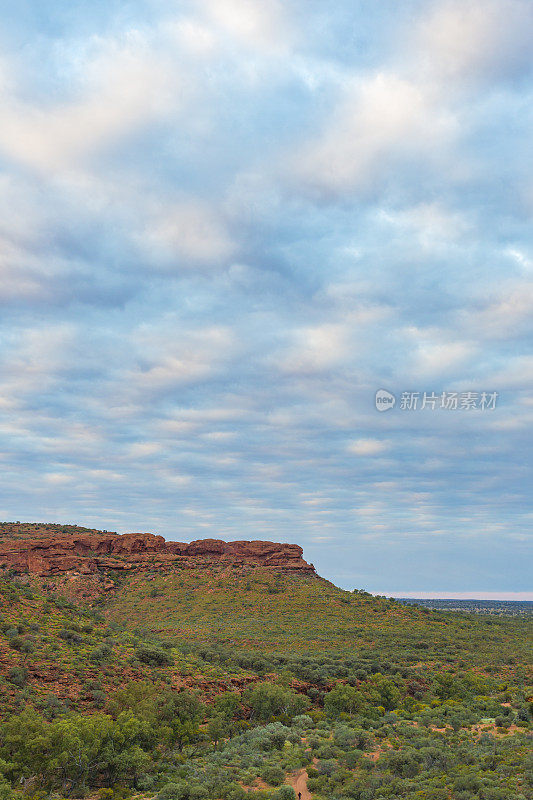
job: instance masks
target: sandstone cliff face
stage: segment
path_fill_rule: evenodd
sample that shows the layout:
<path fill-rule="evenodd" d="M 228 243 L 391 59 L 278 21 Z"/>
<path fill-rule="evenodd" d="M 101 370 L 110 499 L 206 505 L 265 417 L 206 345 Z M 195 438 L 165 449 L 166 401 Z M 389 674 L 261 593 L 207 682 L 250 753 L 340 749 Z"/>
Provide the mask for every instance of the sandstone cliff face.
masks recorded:
<path fill-rule="evenodd" d="M 64 573 L 76 573 L 89 576 L 104 572 L 109 569 L 141 571 L 151 569 L 171 570 L 179 567 L 200 568 L 219 563 L 228 565 L 243 564 L 268 567 L 276 570 L 314 574 L 314 567 L 302 558 L 302 548 L 297 545 L 258 541 L 237 541 L 227 543 L 221 540 L 210 539 L 194 541 L 190 543 L 168 542 L 161 536 L 145 533 L 135 533 L 120 535 L 112 533 L 101 533 L 61 536 L 53 535 L 47 538 L 31 539 L 0 538 L 0 569 L 11 569 L 18 573 L 28 573 L 38 576 L 58 576 Z"/>

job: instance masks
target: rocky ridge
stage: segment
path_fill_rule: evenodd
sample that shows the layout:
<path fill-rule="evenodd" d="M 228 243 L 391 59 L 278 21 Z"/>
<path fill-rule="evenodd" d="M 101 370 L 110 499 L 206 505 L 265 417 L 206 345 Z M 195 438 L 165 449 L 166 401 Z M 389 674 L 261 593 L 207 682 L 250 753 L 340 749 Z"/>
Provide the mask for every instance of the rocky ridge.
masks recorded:
<path fill-rule="evenodd" d="M 260 566 L 283 572 L 315 574 L 314 567 L 302 558 L 302 548 L 297 545 L 258 541 L 242 541 L 226 542 L 214 539 L 197 540 L 190 543 L 167 541 L 161 536 L 148 533 L 132 533 L 120 535 L 115 533 L 101 532 L 60 535 L 52 532 L 48 537 L 42 535 L 38 538 L 17 538 L 9 536 L 0 538 L 0 569 L 42 577 L 57 576 L 67 573 L 90 576 L 104 573 L 108 570 L 138 571 L 155 570 L 171 571 L 177 568 L 200 568 L 212 565 L 241 565 Z"/>

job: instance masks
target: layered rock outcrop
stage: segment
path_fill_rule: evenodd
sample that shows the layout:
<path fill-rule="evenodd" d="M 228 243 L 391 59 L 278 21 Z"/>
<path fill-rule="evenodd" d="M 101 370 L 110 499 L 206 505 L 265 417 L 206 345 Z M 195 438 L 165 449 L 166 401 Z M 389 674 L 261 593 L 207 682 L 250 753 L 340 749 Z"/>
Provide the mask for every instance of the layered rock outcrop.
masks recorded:
<path fill-rule="evenodd" d="M 60 536 L 52 535 L 48 538 L 30 539 L 0 538 L 0 569 L 10 569 L 18 573 L 28 573 L 40 576 L 51 576 L 72 572 L 88 575 L 109 570 L 140 570 L 157 569 L 170 570 L 181 567 L 199 568 L 218 563 L 262 566 L 276 570 L 301 573 L 314 573 L 314 567 L 302 558 L 302 548 L 297 545 L 258 541 L 237 541 L 228 543 L 221 540 L 210 539 L 194 541 L 190 543 L 168 542 L 161 536 L 148 533 L 117 534 L 105 533 Z"/>

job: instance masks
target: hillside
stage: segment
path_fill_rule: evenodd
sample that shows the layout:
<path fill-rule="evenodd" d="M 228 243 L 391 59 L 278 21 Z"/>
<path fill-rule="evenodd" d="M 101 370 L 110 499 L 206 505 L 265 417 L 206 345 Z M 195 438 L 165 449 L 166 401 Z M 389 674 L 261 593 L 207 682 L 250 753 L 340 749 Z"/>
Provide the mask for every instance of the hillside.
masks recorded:
<path fill-rule="evenodd" d="M 511 664 L 527 659 L 530 643 L 528 621 L 475 618 L 467 614 L 452 616 L 361 592 L 345 592 L 317 575 L 313 566 L 305 561 L 299 545 L 254 541 L 225 542 L 211 539 L 189 543 L 169 542 L 152 533 L 119 534 L 70 526 L 4 523 L 0 540 L 0 567 L 44 590 L 55 592 L 99 610 L 110 623 L 162 637 L 177 646 L 186 641 L 189 646 L 226 646 L 285 655 L 351 655 L 363 662 L 377 658 L 407 664 L 457 661 L 508 670 Z"/>
<path fill-rule="evenodd" d="M 531 640 L 522 637 L 532 626 L 519 620 L 480 619 L 467 614 L 454 616 L 402 604 L 390 599 L 372 596 L 364 592 L 346 592 L 313 575 L 274 574 L 265 568 L 244 566 L 231 569 L 214 565 L 207 573 L 185 568 L 166 574 L 147 572 L 125 576 L 119 591 L 109 594 L 101 605 L 105 617 L 128 626 L 153 631 L 177 643 L 182 640 L 203 645 L 214 644 L 270 653 L 298 656 L 349 655 L 363 661 L 377 659 L 406 664 L 465 661 L 470 664 L 495 665 L 504 672 L 513 661 L 523 662 L 527 657 Z"/>
<path fill-rule="evenodd" d="M 44 796 L 82 797 L 89 790 L 107 791 L 101 800 L 124 800 L 132 791 L 157 800 L 293 800 L 292 784 L 317 800 L 399 798 L 420 800 L 531 800 L 533 791 L 526 781 L 526 755 L 532 726 L 530 672 L 531 620 L 434 611 L 359 592 L 345 592 L 317 575 L 298 546 L 265 542 L 170 542 L 146 532 L 126 535 L 58 525 L 20 525 L 4 524 L 0 541 L 0 788 L 3 800 L 23 800 L 20 787 L 27 781 Z M 41 760 L 39 747 L 56 755 Z"/>
<path fill-rule="evenodd" d="M 132 681 L 146 680 L 178 688 L 203 685 L 205 689 L 211 685 L 214 693 L 233 687 L 241 687 L 253 679 L 249 672 L 238 668 L 223 672 L 193 654 L 170 649 L 170 643 L 140 632 L 133 632 L 105 619 L 95 608 L 77 605 L 60 595 L 20 581 L 17 577 L 4 576 L 0 582 L 0 715 L 19 710 L 28 703 L 37 708 L 67 711 L 74 708 L 88 712 L 101 708 L 113 692 Z"/>

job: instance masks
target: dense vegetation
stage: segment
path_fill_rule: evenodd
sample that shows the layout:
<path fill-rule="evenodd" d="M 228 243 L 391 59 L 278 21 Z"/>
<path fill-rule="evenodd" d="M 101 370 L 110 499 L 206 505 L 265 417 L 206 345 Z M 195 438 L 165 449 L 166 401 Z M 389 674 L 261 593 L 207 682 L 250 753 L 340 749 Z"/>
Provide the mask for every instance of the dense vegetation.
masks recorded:
<path fill-rule="evenodd" d="M 275 653 L 299 656 L 334 653 L 342 656 L 355 652 L 360 659 L 387 658 L 392 654 L 396 662 L 413 665 L 420 661 L 470 664 L 506 670 L 506 665 L 526 661 L 531 651 L 527 633 L 531 631 L 531 621 L 496 617 L 480 619 L 472 614 L 446 614 L 371 595 L 363 591 L 348 592 L 313 576 L 274 574 L 270 571 L 250 568 L 237 571 L 232 575 L 214 570 L 208 576 L 197 570 L 183 570 L 166 574 L 142 573 L 130 577 L 103 610 L 107 617 L 133 627 L 147 627 L 176 642 L 217 643 L 261 651 L 268 655 Z"/>
<path fill-rule="evenodd" d="M 108 532 L 76 525 L 68 525 L 56 523 L 34 523 L 12 522 L 0 522 L 0 539 L 29 539 L 33 540 L 40 539 L 46 540 L 53 536 L 67 536 L 88 534 L 95 535 L 103 534 Z"/>
<path fill-rule="evenodd" d="M 296 783 L 317 800 L 400 798 L 429 800 L 532 800 L 533 765 L 528 759 L 532 738 L 532 689 L 528 682 L 529 618 L 488 617 L 422 609 L 360 592 L 345 592 L 317 578 L 277 574 L 256 568 L 231 573 L 188 571 L 165 574 L 135 574 L 123 579 L 118 591 L 95 608 L 80 607 L 21 575 L 0 579 L 0 800 L 98 796 L 100 800 L 124 800 L 132 795 L 165 800 L 292 800 Z"/>

